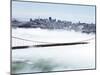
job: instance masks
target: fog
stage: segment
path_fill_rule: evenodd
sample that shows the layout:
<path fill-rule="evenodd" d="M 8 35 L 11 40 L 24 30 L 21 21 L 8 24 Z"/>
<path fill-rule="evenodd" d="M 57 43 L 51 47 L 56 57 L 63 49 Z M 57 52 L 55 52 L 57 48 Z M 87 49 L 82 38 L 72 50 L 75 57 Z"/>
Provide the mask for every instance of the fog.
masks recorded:
<path fill-rule="evenodd" d="M 59 30 L 55 30 L 31 29 L 18 28 L 16 29 L 12 29 L 12 46 L 34 45 L 46 43 L 63 43 L 80 42 L 88 42 L 88 44 L 73 45 L 65 46 L 60 46 L 39 48 L 33 47 L 34 48 L 18 49 L 12 50 L 12 65 L 13 73 L 22 73 L 39 72 L 57 71 L 70 70 L 88 69 L 92 69 L 95 68 L 95 34 L 89 34 L 78 32 L 73 31 Z M 29 40 L 31 41 L 27 41 L 14 38 L 15 37 L 16 37 Z M 33 41 L 35 42 L 32 42 Z"/>

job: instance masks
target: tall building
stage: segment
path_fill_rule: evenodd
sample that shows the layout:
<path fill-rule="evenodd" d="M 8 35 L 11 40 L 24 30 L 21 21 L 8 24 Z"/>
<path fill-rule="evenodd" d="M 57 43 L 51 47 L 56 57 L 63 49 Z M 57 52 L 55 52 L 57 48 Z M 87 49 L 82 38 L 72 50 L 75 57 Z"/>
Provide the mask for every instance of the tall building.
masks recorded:
<path fill-rule="evenodd" d="M 33 21 L 31 17 L 30 20 L 31 23 Z"/>
<path fill-rule="evenodd" d="M 49 17 L 49 21 L 53 20 L 52 19 L 52 17 Z"/>

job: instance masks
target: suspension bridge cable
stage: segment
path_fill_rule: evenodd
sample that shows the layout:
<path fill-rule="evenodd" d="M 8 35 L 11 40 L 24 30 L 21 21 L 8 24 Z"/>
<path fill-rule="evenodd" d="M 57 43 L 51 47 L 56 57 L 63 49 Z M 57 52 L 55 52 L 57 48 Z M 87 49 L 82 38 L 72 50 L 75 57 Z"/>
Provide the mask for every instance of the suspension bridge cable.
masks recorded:
<path fill-rule="evenodd" d="M 88 42 L 86 42 L 94 39 L 96 39 L 94 37 L 89 39 L 82 40 L 78 42 L 74 42 L 66 43 L 55 43 L 47 42 L 35 41 L 25 39 L 17 37 L 11 37 L 13 38 L 26 41 L 32 42 L 45 43 L 45 44 L 34 45 L 26 46 L 15 46 L 11 48 L 14 49 L 21 49 L 35 47 L 50 47 L 59 46 L 63 46 L 68 45 L 66 46 L 73 45 L 86 44 L 90 43 Z"/>
<path fill-rule="evenodd" d="M 45 43 L 58 43 L 56 42 L 46 42 L 40 41 L 36 41 L 25 39 L 18 37 L 11 36 L 13 37 L 11 38 L 13 38 L 26 41 L 32 42 Z M 95 37 L 92 37 L 92 38 L 79 41 L 79 42 L 88 41 L 95 39 Z"/>
<path fill-rule="evenodd" d="M 12 36 L 12 38 L 13 38 L 26 41 L 33 42 L 44 43 L 54 43 L 52 42 L 48 42 L 36 41 L 25 39 L 17 37 Z"/>

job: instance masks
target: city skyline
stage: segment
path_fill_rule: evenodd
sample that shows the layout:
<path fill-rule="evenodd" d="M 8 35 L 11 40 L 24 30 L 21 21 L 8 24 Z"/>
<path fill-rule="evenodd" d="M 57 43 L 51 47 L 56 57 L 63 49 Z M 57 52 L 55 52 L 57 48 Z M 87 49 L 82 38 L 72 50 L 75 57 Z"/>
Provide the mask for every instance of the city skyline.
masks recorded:
<path fill-rule="evenodd" d="M 61 4 L 54 4 L 44 3 L 28 2 L 21 2 L 13 1 L 12 4 L 12 18 L 16 18 L 22 20 L 29 20 L 29 18 L 34 18 L 32 19 L 37 18 L 45 18 L 52 17 L 54 19 L 66 20 L 67 21 L 77 22 L 81 21 L 79 22 L 90 23 L 95 23 L 95 6 L 91 6 L 75 5 L 71 5 L 67 4 L 69 5 L 65 4 L 67 5 Z"/>

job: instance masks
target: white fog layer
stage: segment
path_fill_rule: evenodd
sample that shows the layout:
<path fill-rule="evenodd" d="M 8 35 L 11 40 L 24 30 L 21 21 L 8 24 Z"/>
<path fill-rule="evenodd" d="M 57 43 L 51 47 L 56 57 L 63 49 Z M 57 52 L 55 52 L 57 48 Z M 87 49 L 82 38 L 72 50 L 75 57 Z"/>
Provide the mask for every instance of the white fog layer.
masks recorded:
<path fill-rule="evenodd" d="M 23 49 L 17 49 L 13 50 L 12 48 L 12 62 L 13 73 L 22 73 L 39 72 L 56 71 L 70 70 L 87 69 L 91 69 L 95 68 L 95 34 L 89 34 L 77 32 L 72 31 L 60 30 L 52 30 L 34 29 L 30 29 L 19 28 L 15 29 L 12 29 L 12 47 L 17 46 L 28 46 L 41 44 L 57 43 L 64 43 L 81 42 L 88 42 L 88 44 L 71 45 L 67 46 L 61 46 L 45 47 L 41 48 L 43 47 L 38 48 L 34 47 Z M 26 38 L 26 42 L 25 40 Z"/>

